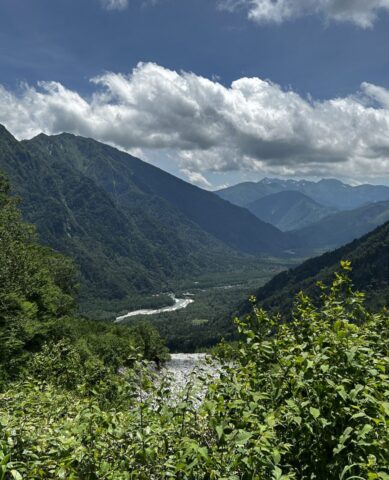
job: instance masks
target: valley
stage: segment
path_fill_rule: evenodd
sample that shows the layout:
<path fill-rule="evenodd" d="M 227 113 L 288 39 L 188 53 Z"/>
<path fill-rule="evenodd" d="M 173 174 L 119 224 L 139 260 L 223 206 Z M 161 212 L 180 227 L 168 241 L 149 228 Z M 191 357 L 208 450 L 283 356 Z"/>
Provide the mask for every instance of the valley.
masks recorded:
<path fill-rule="evenodd" d="M 146 321 L 152 324 L 166 341 L 167 345 L 172 352 L 190 352 L 201 351 L 216 345 L 222 338 L 228 341 L 236 339 L 236 330 L 232 321 L 234 315 L 237 311 L 237 306 L 246 301 L 257 289 L 259 285 L 263 285 L 275 275 L 283 270 L 301 262 L 301 259 L 285 260 L 279 260 L 270 258 L 251 263 L 241 270 L 222 274 L 218 273 L 205 275 L 175 285 L 175 294 L 179 299 L 190 293 L 190 300 L 194 300 L 185 309 L 168 312 L 162 312 L 156 313 L 151 316 L 141 315 L 131 318 L 123 318 L 121 324 L 135 325 Z"/>
<path fill-rule="evenodd" d="M 0 0 L 0 480 L 389 480 L 389 61 L 389 0 Z"/>
<path fill-rule="evenodd" d="M 17 141 L 4 127 L 0 127 L 0 166 L 10 178 L 14 194 L 19 195 L 24 218 L 35 225 L 40 239 L 44 244 L 70 257 L 77 267 L 78 312 L 87 318 L 133 325 L 145 322 L 152 324 L 174 352 L 192 352 L 212 347 L 222 339 L 234 340 L 237 335 L 232 319 L 247 302 L 248 297 L 282 271 L 299 265 L 306 259 L 337 248 L 367 233 L 389 219 L 389 188 L 384 186 L 364 185 L 353 187 L 336 180 L 326 179 L 317 182 L 265 178 L 259 182 L 247 182 L 215 192 L 205 191 L 128 154 L 94 140 L 67 134 L 49 136 L 41 134 L 29 140 Z"/>

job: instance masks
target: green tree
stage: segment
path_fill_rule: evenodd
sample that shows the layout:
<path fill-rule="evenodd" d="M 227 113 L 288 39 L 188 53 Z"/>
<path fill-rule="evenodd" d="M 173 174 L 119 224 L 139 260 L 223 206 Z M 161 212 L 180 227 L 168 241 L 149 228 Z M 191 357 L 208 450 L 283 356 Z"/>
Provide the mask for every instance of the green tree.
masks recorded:
<path fill-rule="evenodd" d="M 45 333 L 49 330 L 53 319 L 70 314 L 73 310 L 75 305 L 73 297 L 75 286 L 75 271 L 70 260 L 38 244 L 34 227 L 23 222 L 17 207 L 18 200 L 10 194 L 10 186 L 4 175 L 0 173 L 0 364 L 11 373 L 16 372 L 23 359 L 23 354 L 37 350 L 40 346 L 45 337 Z"/>

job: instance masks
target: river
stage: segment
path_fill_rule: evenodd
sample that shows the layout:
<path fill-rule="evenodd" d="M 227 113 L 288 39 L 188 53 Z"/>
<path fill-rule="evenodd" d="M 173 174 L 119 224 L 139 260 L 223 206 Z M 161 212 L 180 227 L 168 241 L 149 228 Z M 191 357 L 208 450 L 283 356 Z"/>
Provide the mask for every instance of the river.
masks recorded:
<path fill-rule="evenodd" d="M 164 307 L 157 309 L 143 309 L 130 312 L 122 316 L 116 317 L 115 323 L 119 323 L 131 317 L 142 315 L 153 315 L 167 312 L 171 312 L 187 308 L 190 304 L 194 302 L 194 300 L 190 298 L 186 298 L 180 299 L 177 298 L 173 295 L 171 295 L 175 303 L 171 306 Z"/>
<path fill-rule="evenodd" d="M 219 372 L 219 365 L 215 362 L 210 362 L 210 356 L 202 353 L 177 353 L 171 354 L 171 358 L 164 366 L 160 373 L 162 377 L 167 374 L 171 380 L 172 396 L 173 400 L 177 400 L 184 391 L 189 381 L 192 381 L 197 398 L 197 402 L 201 401 L 205 394 L 207 389 L 207 384 L 218 376 Z M 204 381 L 199 381 L 197 377 L 203 377 Z"/>

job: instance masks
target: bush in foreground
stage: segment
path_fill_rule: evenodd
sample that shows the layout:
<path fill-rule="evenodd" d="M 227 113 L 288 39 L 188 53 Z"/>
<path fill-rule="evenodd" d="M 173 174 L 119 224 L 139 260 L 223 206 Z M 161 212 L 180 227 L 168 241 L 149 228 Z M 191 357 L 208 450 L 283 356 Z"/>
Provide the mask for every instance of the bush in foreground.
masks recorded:
<path fill-rule="evenodd" d="M 388 347 L 388 312 L 370 314 L 364 307 L 362 294 L 353 292 L 346 274 L 351 265 L 344 261 L 342 273 L 337 274 L 333 285 L 327 289 L 322 285 L 321 305 L 316 306 L 302 293 L 296 299 L 291 322 L 285 325 L 254 306 L 252 314 L 243 322 L 237 321 L 239 330 L 247 337 L 232 361 L 222 361 L 219 378 L 208 380 L 207 394 L 199 405 L 196 382 L 189 382 L 178 400 L 174 398 L 167 379 L 156 383 L 147 369 L 140 364 L 120 375 L 111 372 L 108 384 L 99 382 L 92 389 L 87 380 L 71 389 L 44 378 L 27 377 L 10 385 L 0 397 L 0 478 L 65 479 L 194 479 L 244 480 L 329 479 L 388 479 Z M 72 360 L 68 357 L 68 369 Z"/>

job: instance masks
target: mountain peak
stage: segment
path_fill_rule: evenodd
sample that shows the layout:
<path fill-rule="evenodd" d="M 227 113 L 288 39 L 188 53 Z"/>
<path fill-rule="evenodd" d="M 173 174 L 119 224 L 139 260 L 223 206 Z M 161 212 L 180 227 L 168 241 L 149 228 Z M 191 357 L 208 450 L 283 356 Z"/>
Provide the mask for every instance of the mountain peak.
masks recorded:
<path fill-rule="evenodd" d="M 10 133 L 4 125 L 0 124 L 0 143 L 2 143 L 4 145 L 11 145 L 18 144 L 18 140 Z"/>
<path fill-rule="evenodd" d="M 12 138 L 12 139 L 16 140 L 14 136 L 10 133 L 4 125 L 0 124 L 0 137 L 5 137 Z"/>

